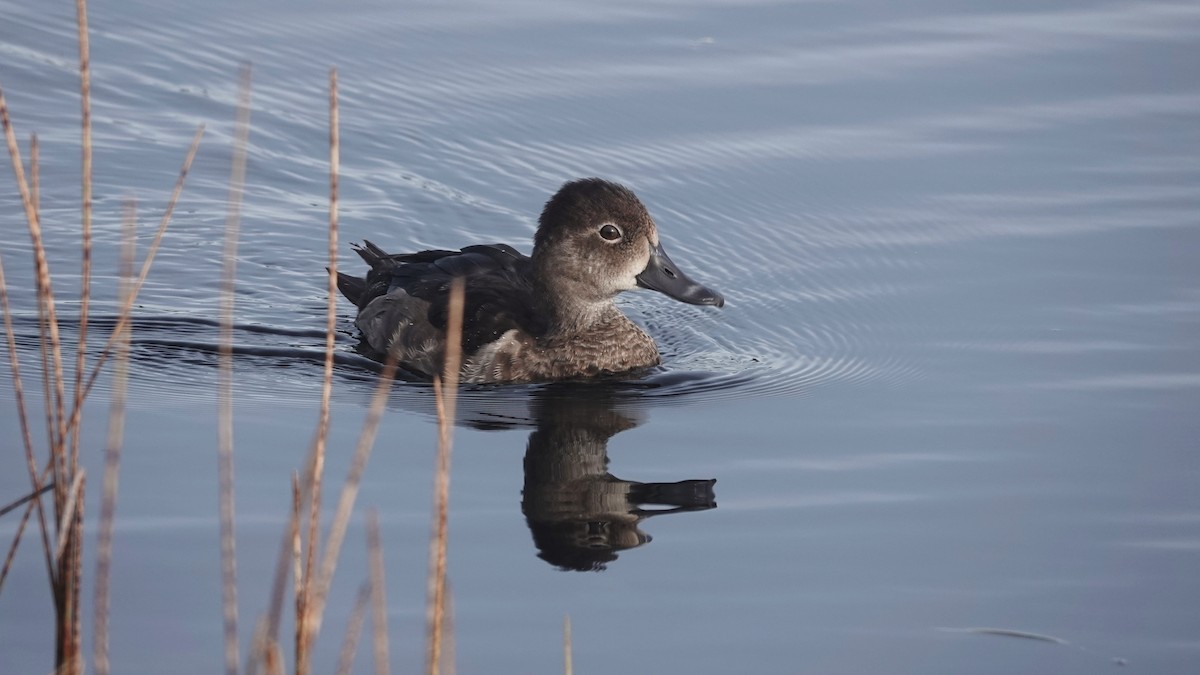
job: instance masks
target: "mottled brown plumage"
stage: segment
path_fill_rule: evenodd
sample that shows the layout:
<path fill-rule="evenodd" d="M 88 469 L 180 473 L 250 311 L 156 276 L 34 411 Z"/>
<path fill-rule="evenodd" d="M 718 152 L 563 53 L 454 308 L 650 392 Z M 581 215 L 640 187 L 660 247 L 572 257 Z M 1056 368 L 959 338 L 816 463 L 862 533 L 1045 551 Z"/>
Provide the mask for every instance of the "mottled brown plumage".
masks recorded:
<path fill-rule="evenodd" d="M 631 190 L 594 177 L 567 183 L 548 201 L 540 217 L 532 256 L 525 256 L 506 245 L 469 246 L 458 251 L 438 250 L 407 254 L 388 254 L 370 242 L 354 248 L 370 267 L 365 279 L 339 273 L 338 287 L 359 309 L 356 324 L 368 349 L 380 358 L 394 350 L 404 368 L 429 377 L 441 370 L 444 352 L 449 281 L 457 277 L 465 281 L 462 381 L 470 382 L 524 382 L 587 378 L 636 370 L 659 364 L 659 354 L 653 339 L 618 310 L 612 299 L 620 292 L 640 286 L 657 290 L 686 303 L 722 306 L 722 296 L 683 276 L 663 251 L 653 219 Z"/>

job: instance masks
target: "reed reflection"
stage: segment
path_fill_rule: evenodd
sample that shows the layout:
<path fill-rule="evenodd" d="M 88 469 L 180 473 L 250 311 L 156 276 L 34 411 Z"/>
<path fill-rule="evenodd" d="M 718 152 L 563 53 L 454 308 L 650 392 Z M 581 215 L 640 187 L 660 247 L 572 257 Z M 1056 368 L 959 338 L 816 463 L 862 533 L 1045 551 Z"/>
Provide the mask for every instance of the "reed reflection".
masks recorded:
<path fill-rule="evenodd" d="M 621 479 L 608 472 L 607 442 L 615 434 L 637 426 L 641 421 L 627 405 L 630 400 L 600 386 L 549 386 L 536 394 L 531 407 L 537 426 L 528 439 L 524 462 L 525 481 L 522 496 L 522 508 L 540 558 L 562 570 L 599 571 L 618 558 L 618 553 L 652 541 L 638 526 L 650 516 L 715 509 L 714 479 L 681 481 L 670 483 L 647 483 Z"/>

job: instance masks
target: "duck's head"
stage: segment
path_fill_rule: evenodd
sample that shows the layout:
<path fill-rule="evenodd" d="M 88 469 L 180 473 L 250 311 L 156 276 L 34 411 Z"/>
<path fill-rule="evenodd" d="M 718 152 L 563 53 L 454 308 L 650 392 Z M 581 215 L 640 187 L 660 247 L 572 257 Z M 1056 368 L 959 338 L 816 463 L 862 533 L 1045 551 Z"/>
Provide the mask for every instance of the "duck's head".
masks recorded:
<path fill-rule="evenodd" d="M 668 257 L 660 241 L 655 223 L 640 200 L 626 187 L 597 178 L 586 178 L 567 183 L 547 202 L 540 217 L 533 255 L 539 281 L 555 295 L 589 303 L 608 301 L 620 292 L 640 287 L 652 289 L 686 303 L 722 307 L 725 301 L 720 294 L 688 278 Z"/>

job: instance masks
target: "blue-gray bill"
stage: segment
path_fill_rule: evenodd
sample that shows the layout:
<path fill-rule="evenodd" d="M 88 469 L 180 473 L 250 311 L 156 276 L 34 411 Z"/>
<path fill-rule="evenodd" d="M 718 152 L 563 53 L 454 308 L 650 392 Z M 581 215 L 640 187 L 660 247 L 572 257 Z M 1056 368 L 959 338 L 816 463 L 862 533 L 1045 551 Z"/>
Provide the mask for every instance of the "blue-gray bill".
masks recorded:
<path fill-rule="evenodd" d="M 652 250 L 648 265 L 636 278 L 639 286 L 660 292 L 679 301 L 691 304 L 722 307 L 724 303 L 723 295 L 692 280 L 682 273 L 665 252 L 661 243 Z"/>

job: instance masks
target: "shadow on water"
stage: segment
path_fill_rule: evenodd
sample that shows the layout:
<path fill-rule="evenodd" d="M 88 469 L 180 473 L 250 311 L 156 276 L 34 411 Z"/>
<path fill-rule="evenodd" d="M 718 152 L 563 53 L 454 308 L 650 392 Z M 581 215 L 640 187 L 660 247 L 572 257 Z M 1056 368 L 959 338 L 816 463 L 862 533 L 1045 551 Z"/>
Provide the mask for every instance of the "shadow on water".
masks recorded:
<path fill-rule="evenodd" d="M 636 414 L 622 409 L 623 395 L 605 385 L 570 384 L 546 386 L 532 398 L 536 427 L 528 438 L 524 460 L 523 512 L 538 551 L 538 557 L 562 570 L 599 571 L 618 558 L 618 553 L 650 542 L 652 537 L 638 529 L 642 521 L 651 516 L 715 508 L 714 479 L 656 483 L 646 483 L 621 479 L 608 472 L 608 439 L 641 423 Z"/>

